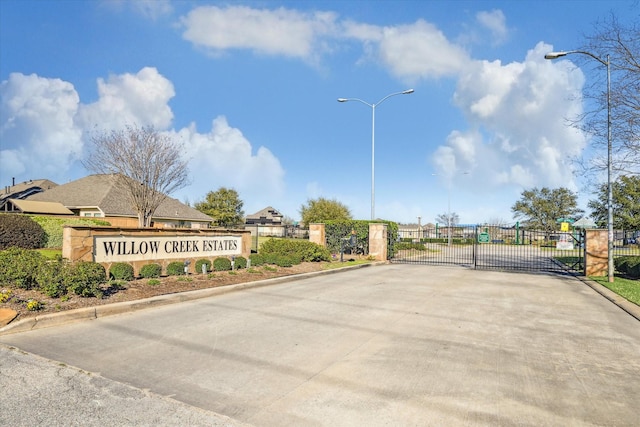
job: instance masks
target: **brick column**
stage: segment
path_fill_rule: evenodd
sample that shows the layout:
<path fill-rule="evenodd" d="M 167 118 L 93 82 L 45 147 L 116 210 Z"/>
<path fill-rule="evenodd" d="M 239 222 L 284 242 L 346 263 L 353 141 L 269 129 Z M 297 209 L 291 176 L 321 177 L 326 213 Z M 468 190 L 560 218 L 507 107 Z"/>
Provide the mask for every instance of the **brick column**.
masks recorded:
<path fill-rule="evenodd" d="M 374 257 L 376 261 L 387 261 L 388 252 L 387 251 L 388 240 L 387 225 L 382 223 L 369 223 L 369 256 Z"/>
<path fill-rule="evenodd" d="M 586 230 L 585 245 L 586 245 L 585 256 L 585 276 L 606 276 L 608 273 L 608 230 L 592 229 Z"/>

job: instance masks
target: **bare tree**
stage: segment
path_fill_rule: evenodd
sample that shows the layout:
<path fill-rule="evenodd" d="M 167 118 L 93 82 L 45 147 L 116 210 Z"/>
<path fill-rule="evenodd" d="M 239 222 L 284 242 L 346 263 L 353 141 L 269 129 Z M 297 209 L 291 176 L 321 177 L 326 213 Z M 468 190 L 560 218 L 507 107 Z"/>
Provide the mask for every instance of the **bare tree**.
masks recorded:
<path fill-rule="evenodd" d="M 149 227 L 153 215 L 160 204 L 173 192 L 188 185 L 188 172 L 187 163 L 182 157 L 182 145 L 176 142 L 168 135 L 159 133 L 151 126 L 144 127 L 126 126 L 125 129 L 99 132 L 91 140 L 93 148 L 84 164 L 87 169 L 95 173 L 113 174 L 117 184 L 127 195 L 132 207 L 137 213 L 140 227 Z"/>
<path fill-rule="evenodd" d="M 579 49 L 591 53 L 605 61 L 609 56 L 611 77 L 611 91 L 610 95 L 611 111 L 611 123 L 613 158 L 613 169 L 619 173 L 635 174 L 640 173 L 640 37 L 639 10 L 637 4 L 631 7 L 631 15 L 636 17 L 623 24 L 613 13 L 605 19 L 594 24 L 594 33 L 586 36 L 586 44 Z M 586 112 L 574 122 L 577 127 L 593 135 L 595 144 L 606 148 L 607 140 L 607 89 L 604 76 L 599 79 L 589 79 L 585 88 L 585 98 L 592 101 L 595 107 Z M 604 154 L 595 158 L 592 163 L 586 166 L 587 172 L 604 170 L 607 166 L 607 159 Z M 586 66 L 592 66 L 600 69 L 602 65 L 583 55 L 575 55 L 576 61 Z M 602 154 L 607 150 L 599 150 Z"/>

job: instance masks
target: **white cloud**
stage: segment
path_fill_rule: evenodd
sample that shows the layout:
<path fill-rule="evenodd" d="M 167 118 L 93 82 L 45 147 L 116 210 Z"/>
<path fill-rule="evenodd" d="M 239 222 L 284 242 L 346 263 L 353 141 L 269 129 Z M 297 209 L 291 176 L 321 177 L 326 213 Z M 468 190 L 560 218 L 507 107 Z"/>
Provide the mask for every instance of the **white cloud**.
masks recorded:
<path fill-rule="evenodd" d="M 492 35 L 495 44 L 499 44 L 505 41 L 508 35 L 508 30 L 506 24 L 506 18 L 503 12 L 498 9 L 496 9 L 489 12 L 485 11 L 478 12 L 476 16 L 477 21 L 484 27 L 490 31 Z"/>
<path fill-rule="evenodd" d="M 378 27 L 350 22 L 345 23 L 345 35 L 359 40 L 365 44 L 365 51 L 383 64 L 393 75 L 406 81 L 414 81 L 420 79 L 445 77 L 458 74 L 465 66 L 469 59 L 467 53 L 460 47 L 449 42 L 446 37 L 437 27 L 421 19 L 412 24 L 386 27 Z"/>
<path fill-rule="evenodd" d="M 0 153 L 0 166 L 4 182 L 11 176 L 22 176 L 26 180 L 59 176 L 67 170 L 71 162 L 80 157 L 82 152 L 81 131 L 73 124 L 79 103 L 79 97 L 72 84 L 58 79 L 49 79 L 40 77 L 34 74 L 28 75 L 13 73 L 0 86 L 0 138 L 2 142 L 2 149 Z"/>
<path fill-rule="evenodd" d="M 566 97 L 568 86 L 578 94 L 585 80 L 582 73 L 561 63 L 553 64 L 543 59 L 544 53 L 553 49 L 541 42 L 531 51 L 523 62 L 503 65 L 499 62 L 478 61 L 472 64 L 460 78 L 453 100 L 463 112 L 471 127 L 468 131 L 452 131 L 445 144 L 437 149 L 432 158 L 439 174 L 454 174 L 458 171 L 471 170 L 474 176 L 473 182 L 486 188 L 546 186 L 553 188 L 563 186 L 575 191 L 576 187 L 570 160 L 581 153 L 586 144 L 586 136 L 574 128 L 566 125 L 566 118 L 574 117 L 582 111 L 581 97 Z"/>
<path fill-rule="evenodd" d="M 0 136 L 3 142 L 0 158 L 4 183 L 14 176 L 19 180 L 46 178 L 62 183 L 89 173 L 85 171 L 74 171 L 71 178 L 69 168 L 72 162 L 81 158 L 84 143 L 83 134 L 89 134 L 97 128 L 101 130 L 119 129 L 126 124 L 153 125 L 159 130 L 169 128 L 173 114 L 167 102 L 174 96 L 173 84 L 153 68 L 144 68 L 135 74 L 112 75 L 107 81 L 98 79 L 99 99 L 90 105 L 82 105 L 72 84 L 58 79 L 49 79 L 33 75 L 14 74 L 0 85 L 1 111 Z M 213 120 L 211 132 L 204 134 L 198 133 L 194 125 L 183 129 L 166 131 L 184 145 L 193 184 L 182 191 L 182 195 L 194 202 L 203 199 L 207 192 L 216 190 L 221 186 L 234 187 L 244 199 L 249 198 L 256 203 L 264 205 L 260 209 L 285 196 L 284 187 L 284 171 L 278 159 L 265 146 L 254 149 L 239 129 L 230 126 L 224 116 Z"/>
<path fill-rule="evenodd" d="M 121 128 L 128 124 L 137 124 L 143 126 L 152 125 L 157 129 L 166 129 L 171 125 L 173 114 L 168 104 L 169 100 L 175 95 L 173 84 L 152 67 L 145 67 L 135 74 L 111 75 L 106 82 L 102 77 L 97 80 L 99 99 L 94 103 L 82 107 L 78 119 L 80 124 L 86 129 L 97 127 L 101 129 L 114 129 Z"/>
<path fill-rule="evenodd" d="M 210 49 L 216 54 L 228 49 L 247 49 L 260 54 L 293 57 L 314 61 L 317 57 L 318 49 L 322 50 L 325 45 L 320 42 L 320 37 L 333 33 L 335 14 L 330 12 L 305 13 L 283 8 L 271 10 L 265 9 L 255 9 L 243 6 L 229 6 L 224 8 L 213 6 L 202 6 L 194 9 L 181 19 L 181 23 L 184 28 L 183 38 L 195 44 Z"/>

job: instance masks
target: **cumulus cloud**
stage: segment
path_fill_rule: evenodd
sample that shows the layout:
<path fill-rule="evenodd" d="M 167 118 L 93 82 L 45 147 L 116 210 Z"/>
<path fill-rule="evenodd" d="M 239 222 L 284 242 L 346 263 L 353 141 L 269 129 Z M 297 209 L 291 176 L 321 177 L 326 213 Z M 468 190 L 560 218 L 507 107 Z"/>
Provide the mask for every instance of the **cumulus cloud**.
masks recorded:
<path fill-rule="evenodd" d="M 479 23 L 485 28 L 489 30 L 493 37 L 494 43 L 499 44 L 505 41 L 508 35 L 508 30 L 506 24 L 506 18 L 504 14 L 500 9 L 489 11 L 482 11 L 477 13 L 476 18 Z"/>
<path fill-rule="evenodd" d="M 86 138 L 97 128 L 101 130 L 119 129 L 127 124 L 150 125 L 169 134 L 184 145 L 193 184 L 182 190 L 182 195 L 192 201 L 203 199 L 207 192 L 225 186 L 235 188 L 244 197 L 250 197 L 258 203 L 270 204 L 274 199 L 284 196 L 284 171 L 278 159 L 265 147 L 254 149 L 239 129 L 230 126 L 226 118 L 221 116 L 213 120 L 211 131 L 204 134 L 197 132 L 195 125 L 177 130 L 169 129 L 173 114 L 167 102 L 174 96 L 173 84 L 153 68 L 144 68 L 137 73 L 110 76 L 107 80 L 98 79 L 99 100 L 89 105 L 81 104 L 78 94 L 71 83 L 32 75 L 13 74 L 0 85 L 1 109 L 0 136 L 3 142 L 0 158 L 2 181 L 7 182 L 12 176 L 20 180 L 46 178 L 62 183 L 86 175 L 88 171 L 68 170 L 73 162 L 81 159 Z"/>
<path fill-rule="evenodd" d="M 582 110 L 581 97 L 566 97 L 568 86 L 578 95 L 584 82 L 582 73 L 561 63 L 554 64 L 543 59 L 544 53 L 553 49 L 544 43 L 540 43 L 526 55 L 524 62 L 505 64 L 499 62 L 475 61 L 459 79 L 453 102 L 464 112 L 471 129 L 452 131 L 444 145 L 440 146 L 431 158 L 440 174 L 448 174 L 451 179 L 459 171 L 474 171 L 475 182 L 480 182 L 486 187 L 503 188 L 508 185 L 526 189 L 533 185 L 576 189 L 571 162 L 573 158 L 581 153 L 587 142 L 584 134 L 564 123 L 563 118 L 576 117 Z"/>
<path fill-rule="evenodd" d="M 81 126 L 87 129 L 94 127 L 113 129 L 121 128 L 128 124 L 152 125 L 157 129 L 165 129 L 169 127 L 173 119 L 173 114 L 167 102 L 175 95 L 173 84 L 152 67 L 145 67 L 135 74 L 126 73 L 119 75 L 111 75 L 106 81 L 100 77 L 97 82 L 99 98 L 96 102 L 82 107 L 78 119 Z"/>
<path fill-rule="evenodd" d="M 4 180 L 11 176 L 33 179 L 59 175 L 61 171 L 66 171 L 71 163 L 80 157 L 82 152 L 81 131 L 73 124 L 79 105 L 79 97 L 72 84 L 58 79 L 49 79 L 40 77 L 34 74 L 26 75 L 19 73 L 12 73 L 7 80 L 0 83 L 0 138 L 3 142 L 0 152 L 0 166 Z"/>
<path fill-rule="evenodd" d="M 282 8 L 272 10 L 266 9 L 258 9 L 242 6 L 219 7 L 215 6 L 202 6 L 194 9 L 180 20 L 184 30 L 183 37 L 196 45 L 209 49 L 216 54 L 228 49 L 247 49 L 259 54 L 270 55 L 279 55 L 313 61 L 319 51 L 325 47 L 320 38 L 334 32 L 332 29 L 335 24 L 335 14 L 331 12 L 304 13 L 299 11 Z"/>
<path fill-rule="evenodd" d="M 282 196 L 284 192 L 284 171 L 278 159 L 266 147 L 259 147 L 254 151 L 251 144 L 245 137 L 239 129 L 231 127 L 223 115 L 213 120 L 210 132 L 203 134 L 198 132 L 194 124 L 175 132 L 175 137 L 184 144 L 193 180 L 193 184 L 182 192 L 192 200 L 201 200 L 210 191 L 214 191 L 221 186 L 231 187 L 237 190 L 243 200 L 249 196 L 252 200 L 270 204 L 269 200 Z"/>

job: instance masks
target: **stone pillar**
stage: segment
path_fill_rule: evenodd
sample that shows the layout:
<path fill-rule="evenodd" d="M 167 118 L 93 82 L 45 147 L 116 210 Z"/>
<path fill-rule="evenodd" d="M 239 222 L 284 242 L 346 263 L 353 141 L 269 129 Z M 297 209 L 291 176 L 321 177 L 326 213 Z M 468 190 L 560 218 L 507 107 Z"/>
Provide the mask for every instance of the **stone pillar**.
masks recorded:
<path fill-rule="evenodd" d="M 309 225 L 309 241 L 317 244 L 323 247 L 326 247 L 326 239 L 325 224 L 316 223 Z"/>
<path fill-rule="evenodd" d="M 388 247 L 388 238 L 387 225 L 383 223 L 369 223 L 369 256 L 374 258 L 377 261 L 387 261 L 388 253 L 387 249 Z"/>
<path fill-rule="evenodd" d="M 608 273 L 608 231 L 600 229 L 586 229 L 585 243 L 586 247 L 585 252 L 585 276 L 606 276 Z"/>

